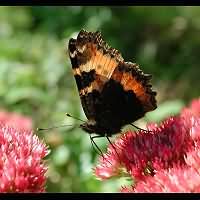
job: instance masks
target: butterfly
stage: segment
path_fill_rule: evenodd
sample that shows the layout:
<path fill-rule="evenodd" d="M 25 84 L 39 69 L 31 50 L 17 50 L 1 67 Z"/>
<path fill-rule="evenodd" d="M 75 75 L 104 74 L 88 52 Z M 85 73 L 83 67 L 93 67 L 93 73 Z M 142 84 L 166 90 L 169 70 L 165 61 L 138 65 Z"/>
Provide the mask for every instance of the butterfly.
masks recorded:
<path fill-rule="evenodd" d="M 109 46 L 103 39 L 100 32 L 88 32 L 84 30 L 81 30 L 76 39 L 70 38 L 68 45 L 68 50 L 74 76 L 79 93 L 82 106 L 85 114 L 88 120 L 85 123 L 81 124 L 81 128 L 90 134 L 95 133 L 100 136 L 104 137 L 104 136 L 108 137 L 121 132 L 122 127 L 135 121 L 141 118 L 148 112 L 156 109 L 157 105 L 155 97 L 156 96 L 156 92 L 152 90 L 150 82 L 152 76 L 143 72 L 136 63 L 129 62 L 125 62 L 119 51 Z"/>

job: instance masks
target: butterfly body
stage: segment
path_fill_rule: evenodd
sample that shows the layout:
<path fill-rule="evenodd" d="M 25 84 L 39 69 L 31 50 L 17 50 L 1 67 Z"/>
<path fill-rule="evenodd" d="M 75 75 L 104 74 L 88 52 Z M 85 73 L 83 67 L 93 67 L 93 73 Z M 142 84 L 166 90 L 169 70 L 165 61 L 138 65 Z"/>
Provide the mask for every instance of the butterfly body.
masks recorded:
<path fill-rule="evenodd" d="M 118 50 L 110 47 L 107 44 L 102 38 L 100 32 L 88 32 L 83 30 L 78 34 L 77 39 L 69 39 L 68 49 L 74 75 L 77 85 L 82 105 L 88 121 L 81 125 L 82 129 L 89 133 L 95 133 L 102 136 L 111 136 L 120 132 L 123 126 L 131 123 L 144 116 L 146 112 L 156 109 L 156 102 L 155 98 L 156 92 L 152 91 L 149 82 L 152 75 L 144 74 L 135 63 L 125 62 Z"/>

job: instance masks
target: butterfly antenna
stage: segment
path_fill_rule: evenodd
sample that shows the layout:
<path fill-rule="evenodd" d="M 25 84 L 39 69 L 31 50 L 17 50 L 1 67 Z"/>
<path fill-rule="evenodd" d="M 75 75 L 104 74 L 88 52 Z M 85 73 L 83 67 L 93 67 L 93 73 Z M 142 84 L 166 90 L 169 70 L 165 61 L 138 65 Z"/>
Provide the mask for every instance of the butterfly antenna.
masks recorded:
<path fill-rule="evenodd" d="M 139 127 L 131 123 L 129 124 L 139 130 L 141 130 L 147 132 L 153 132 L 150 130 L 146 130 Z"/>
<path fill-rule="evenodd" d="M 83 120 L 73 116 L 68 113 L 66 113 L 66 116 L 70 117 L 83 122 L 87 122 Z"/>
<path fill-rule="evenodd" d="M 58 126 L 54 126 L 46 128 L 37 128 L 36 131 L 44 131 L 54 129 L 65 127 L 71 126 L 75 126 L 73 125 L 60 125 Z"/>

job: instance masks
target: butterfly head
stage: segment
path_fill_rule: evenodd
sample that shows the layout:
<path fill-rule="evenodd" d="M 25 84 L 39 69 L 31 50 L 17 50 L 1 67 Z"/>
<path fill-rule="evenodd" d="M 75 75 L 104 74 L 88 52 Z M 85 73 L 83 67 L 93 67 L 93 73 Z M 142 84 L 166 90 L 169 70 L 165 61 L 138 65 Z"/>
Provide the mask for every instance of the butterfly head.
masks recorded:
<path fill-rule="evenodd" d="M 97 128 L 96 123 L 96 121 L 94 120 L 88 120 L 88 121 L 80 125 L 81 128 L 85 131 L 89 133 L 95 133 Z"/>
<path fill-rule="evenodd" d="M 108 126 L 104 124 L 100 124 L 98 123 L 94 120 L 88 120 L 88 121 L 80 125 L 80 129 L 81 128 L 85 131 L 90 134 L 94 133 L 99 135 L 104 136 L 106 135 L 111 136 L 113 135 L 121 132 L 121 128 L 120 124 L 119 126 Z"/>

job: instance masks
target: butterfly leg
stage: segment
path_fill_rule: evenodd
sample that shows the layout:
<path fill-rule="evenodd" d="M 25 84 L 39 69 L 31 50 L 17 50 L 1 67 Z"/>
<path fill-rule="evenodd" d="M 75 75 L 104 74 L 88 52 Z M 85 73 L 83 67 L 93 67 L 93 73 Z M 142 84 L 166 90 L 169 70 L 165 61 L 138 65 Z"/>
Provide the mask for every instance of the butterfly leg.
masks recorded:
<path fill-rule="evenodd" d="M 97 153 L 98 154 L 103 157 L 104 160 L 104 156 L 100 148 L 98 147 L 98 145 L 94 142 L 94 138 L 99 138 L 102 137 L 101 135 L 96 135 L 96 136 L 93 136 L 93 138 L 90 133 L 90 140 L 93 147 L 94 149 Z M 98 149 L 96 150 L 96 149 Z M 97 150 L 99 150 L 97 151 Z M 96 147 L 96 148 L 95 148 Z M 100 153 L 99 152 L 100 152 Z"/>
<path fill-rule="evenodd" d="M 139 130 L 141 130 L 147 132 L 153 132 L 150 130 L 146 130 L 139 127 L 131 123 L 129 124 Z"/>
<path fill-rule="evenodd" d="M 92 137 L 90 134 L 90 139 L 93 147 L 98 154 L 101 156 L 102 156 L 102 157 L 105 161 L 106 159 L 103 154 L 101 150 L 98 146 L 94 141 L 94 138 L 100 138 L 105 136 L 97 135 Z M 107 162 L 109 162 L 112 166 L 112 164 L 108 159 Z M 98 152 L 94 147 L 94 145 L 98 150 Z M 100 155 L 99 153 L 100 151 Z"/>
<path fill-rule="evenodd" d="M 109 136 L 107 134 L 106 137 L 108 141 L 115 151 L 118 157 L 120 162 L 121 162 L 120 159 L 120 157 L 115 147 L 109 138 Z"/>

